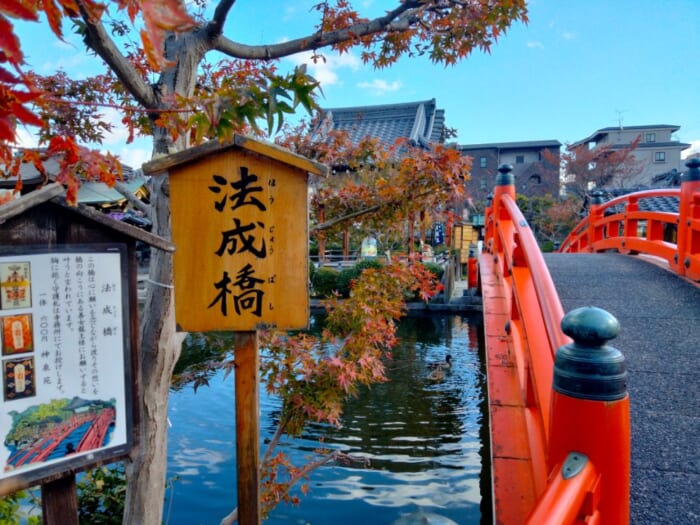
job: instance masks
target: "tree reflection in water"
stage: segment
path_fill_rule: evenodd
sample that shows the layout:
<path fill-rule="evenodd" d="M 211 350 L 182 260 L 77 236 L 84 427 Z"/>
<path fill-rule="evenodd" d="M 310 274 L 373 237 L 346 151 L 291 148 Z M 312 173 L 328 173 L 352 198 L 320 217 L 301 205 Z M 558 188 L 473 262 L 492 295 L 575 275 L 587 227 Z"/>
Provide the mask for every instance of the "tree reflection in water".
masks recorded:
<path fill-rule="evenodd" d="M 411 316 L 402 321 L 398 335 L 401 342 L 393 351 L 392 360 L 387 362 L 389 382 L 375 385 L 347 403 L 339 429 L 323 425 L 310 425 L 301 438 L 282 443 L 295 462 L 304 462 L 318 447 L 337 448 L 367 462 L 348 465 L 323 467 L 311 474 L 310 493 L 302 496 L 300 506 L 279 506 L 265 523 L 269 525 L 296 523 L 347 525 L 359 523 L 388 525 L 409 512 L 424 511 L 451 519 L 460 524 L 480 524 L 483 506 L 485 516 L 491 504 L 481 496 L 488 486 L 488 463 L 482 474 L 482 457 L 488 458 L 485 405 L 486 387 L 479 353 L 481 316 Z M 184 457 L 185 451 L 173 452 L 178 437 L 171 434 L 171 464 L 169 476 L 180 475 L 180 484 L 190 485 L 185 492 L 175 485 L 170 525 L 199 522 L 212 523 L 230 510 L 235 494 L 235 450 L 232 441 L 225 453 L 227 465 L 193 467 L 191 453 L 178 473 L 177 457 Z M 265 397 L 261 401 L 261 439 L 269 438 L 274 431 L 275 419 L 279 412 L 279 400 Z M 443 361 L 449 352 L 454 366 L 445 370 L 442 382 L 428 380 L 430 362 Z M 219 441 L 234 438 L 235 428 L 226 437 L 216 430 L 217 424 L 202 424 L 219 434 L 206 446 L 208 458 L 215 456 Z M 201 389 L 195 398 L 220 387 L 214 378 L 211 389 Z M 227 396 L 233 397 L 230 377 L 226 382 Z M 323 318 L 314 318 L 313 329 L 319 329 Z M 200 484 L 218 487 L 212 495 Z M 221 413 L 200 415 L 204 418 L 221 418 Z M 222 484 L 226 484 L 228 495 L 221 500 Z M 192 443 L 191 436 L 182 442 Z"/>

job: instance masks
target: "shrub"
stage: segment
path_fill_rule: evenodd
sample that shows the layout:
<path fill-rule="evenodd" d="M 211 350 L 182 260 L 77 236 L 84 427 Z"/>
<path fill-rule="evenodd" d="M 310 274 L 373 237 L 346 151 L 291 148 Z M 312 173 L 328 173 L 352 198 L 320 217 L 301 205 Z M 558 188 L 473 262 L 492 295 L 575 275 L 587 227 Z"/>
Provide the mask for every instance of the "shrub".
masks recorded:
<path fill-rule="evenodd" d="M 79 505 L 78 511 L 80 522 L 98 525 L 121 525 L 124 508 L 126 485 L 125 474 L 123 465 L 119 464 L 100 467 L 87 471 L 77 484 Z"/>
<path fill-rule="evenodd" d="M 546 241 L 542 243 L 541 248 L 542 252 L 548 253 L 549 252 L 553 252 L 555 248 L 554 247 L 554 243 L 551 241 Z"/>
<path fill-rule="evenodd" d="M 337 286 L 338 293 L 343 297 L 347 299 L 350 295 L 350 292 L 352 281 L 360 277 L 361 273 L 366 269 L 371 268 L 375 268 L 375 269 L 383 267 L 383 263 L 377 259 L 363 259 L 352 267 L 341 271 L 338 277 Z"/>
<path fill-rule="evenodd" d="M 338 290 L 338 282 L 339 272 L 333 268 L 321 267 L 314 274 L 312 280 L 312 284 L 315 295 L 322 297 L 332 297 L 334 290 Z"/>
<path fill-rule="evenodd" d="M 435 275 L 437 281 L 441 281 L 442 277 L 444 273 L 444 267 L 437 263 L 429 262 L 424 263 L 424 265 L 429 271 Z"/>

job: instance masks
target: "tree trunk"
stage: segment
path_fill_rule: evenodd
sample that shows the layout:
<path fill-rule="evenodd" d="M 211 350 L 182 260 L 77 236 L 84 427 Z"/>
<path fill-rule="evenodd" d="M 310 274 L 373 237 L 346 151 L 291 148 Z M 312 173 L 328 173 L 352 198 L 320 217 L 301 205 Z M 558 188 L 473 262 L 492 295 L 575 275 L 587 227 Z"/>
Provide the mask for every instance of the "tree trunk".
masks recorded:
<path fill-rule="evenodd" d="M 184 334 L 176 332 L 175 325 L 172 283 L 172 255 L 161 250 L 152 249 L 148 289 L 141 329 L 140 376 L 140 425 L 137 431 L 136 455 L 127 466 L 128 489 L 125 506 L 124 525 L 158 525 L 162 523 L 162 515 L 167 465 L 167 417 L 169 390 L 173 369 L 179 356 Z M 161 236 L 170 238 L 170 216 L 167 177 L 154 177 L 153 182 L 152 201 L 154 213 L 154 231 Z"/>
<path fill-rule="evenodd" d="M 123 523 L 127 525 L 161 525 L 167 468 L 167 421 L 169 392 L 173 370 L 179 357 L 185 334 L 176 332 L 173 286 L 173 263 L 172 254 L 152 248 L 148 285 L 141 326 L 139 409 L 140 413 L 136 452 L 127 468 L 127 493 Z M 206 50 L 206 43 L 197 32 L 166 40 L 166 57 L 175 64 L 161 75 L 159 93 L 163 105 L 167 107 L 167 94 L 175 93 L 190 97 L 194 91 L 197 67 Z M 152 191 L 151 196 L 153 233 L 168 240 L 172 238 L 168 176 L 152 177 Z M 154 155 L 165 154 L 187 148 L 186 135 L 175 145 L 167 129 L 154 128 Z"/>

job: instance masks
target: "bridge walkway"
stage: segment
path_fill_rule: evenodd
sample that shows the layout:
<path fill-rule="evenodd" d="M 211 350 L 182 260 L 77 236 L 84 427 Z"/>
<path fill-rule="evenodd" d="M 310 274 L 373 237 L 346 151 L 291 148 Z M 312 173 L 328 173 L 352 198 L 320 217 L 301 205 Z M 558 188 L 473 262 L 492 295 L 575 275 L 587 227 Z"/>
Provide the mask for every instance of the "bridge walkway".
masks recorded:
<path fill-rule="evenodd" d="M 654 525 L 659 524 L 688 525 L 700 522 L 700 288 L 661 267 L 637 257 L 609 253 L 601 254 L 586 253 L 566 254 L 557 253 L 544 256 L 565 312 L 583 306 L 596 306 L 611 312 L 620 322 L 620 335 L 609 343 L 623 352 L 626 360 L 631 409 L 632 444 L 631 461 L 632 465 L 630 507 L 632 524 Z"/>

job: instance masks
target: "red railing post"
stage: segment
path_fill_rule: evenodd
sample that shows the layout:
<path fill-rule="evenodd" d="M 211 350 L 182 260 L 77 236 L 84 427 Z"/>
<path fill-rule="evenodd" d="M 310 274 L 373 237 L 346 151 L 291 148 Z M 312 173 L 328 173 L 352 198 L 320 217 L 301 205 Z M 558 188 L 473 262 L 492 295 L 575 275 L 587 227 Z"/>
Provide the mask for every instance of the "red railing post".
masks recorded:
<path fill-rule="evenodd" d="M 549 470 L 565 461 L 568 455 L 573 451 L 586 454 L 600 475 L 600 500 L 597 507 L 600 512 L 600 525 L 626 525 L 629 521 L 630 472 L 631 468 L 630 449 L 631 442 L 629 400 L 626 385 L 626 367 L 622 352 L 605 344 L 619 333 L 619 323 L 610 313 L 595 307 L 584 307 L 569 312 L 561 321 L 562 331 L 573 339 L 573 343 L 560 347 L 555 356 L 549 453 Z"/>
<path fill-rule="evenodd" d="M 503 220 L 508 220 L 508 216 L 507 211 L 503 208 L 502 199 L 503 195 L 510 195 L 515 202 L 516 196 L 514 177 L 512 173 L 513 166 L 509 164 L 501 164 L 498 168 L 499 173 L 496 178 L 492 208 L 492 215 L 495 222 L 494 227 L 494 254 L 503 250 L 502 242 L 512 243 L 513 239 L 501 239 L 498 233 L 499 228 L 498 223 Z"/>
<path fill-rule="evenodd" d="M 468 258 L 467 267 L 467 283 L 469 289 L 473 289 L 477 287 L 478 281 L 478 259 L 477 248 L 476 244 L 471 243 L 469 246 Z"/>
<path fill-rule="evenodd" d="M 624 229 L 624 237 L 638 237 L 638 220 L 630 216 L 635 212 L 639 211 L 639 198 L 633 194 L 629 195 L 625 212 Z"/>
<path fill-rule="evenodd" d="M 604 215 L 603 206 L 605 203 L 603 193 L 599 191 L 594 191 L 591 195 L 588 230 L 587 235 L 587 251 L 594 251 L 594 243 L 603 239 L 603 227 L 600 223 Z"/>
<path fill-rule="evenodd" d="M 485 230 L 484 235 L 484 244 L 482 247 L 482 251 L 492 253 L 493 251 L 494 225 L 492 203 L 493 203 L 493 194 L 491 193 L 486 198 L 484 214 L 484 226 Z"/>
<path fill-rule="evenodd" d="M 693 200 L 693 195 L 700 190 L 700 158 L 692 158 L 686 164 L 688 170 L 681 176 L 681 184 L 677 238 L 677 253 L 674 259 L 676 272 L 680 275 L 685 275 L 686 271 L 690 264 L 690 257 L 692 251 L 691 234 L 692 236 L 691 221 L 691 208 Z"/>

